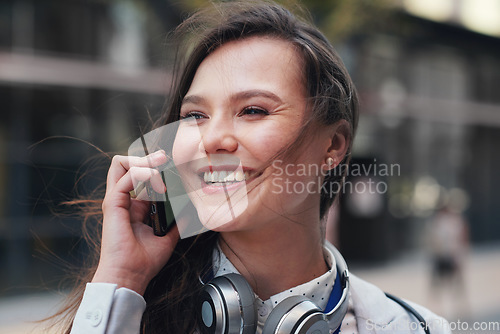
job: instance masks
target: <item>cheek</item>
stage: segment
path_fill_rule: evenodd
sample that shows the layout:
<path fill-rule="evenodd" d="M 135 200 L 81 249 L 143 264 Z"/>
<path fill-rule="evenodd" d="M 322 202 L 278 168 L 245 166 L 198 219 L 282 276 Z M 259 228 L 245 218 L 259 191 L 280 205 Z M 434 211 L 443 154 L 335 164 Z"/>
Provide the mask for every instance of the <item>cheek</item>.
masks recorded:
<path fill-rule="evenodd" d="M 174 141 L 172 149 L 172 157 L 174 161 L 175 165 L 179 166 L 186 163 L 190 162 L 197 158 L 197 154 L 199 151 L 199 147 L 201 139 L 201 136 L 199 135 L 199 131 L 185 130 L 179 128 Z"/>
<path fill-rule="evenodd" d="M 172 158 L 175 164 L 176 165 L 180 165 L 184 161 L 186 160 L 184 147 L 182 140 L 180 140 L 178 136 L 176 136 L 172 149 Z"/>
<path fill-rule="evenodd" d="M 273 123 L 271 126 L 259 127 L 254 128 L 250 136 L 246 136 L 244 145 L 250 153 L 260 161 L 272 163 L 271 159 L 281 152 L 296 139 L 296 132 L 295 126 L 290 124 L 286 125 L 277 123 Z"/>

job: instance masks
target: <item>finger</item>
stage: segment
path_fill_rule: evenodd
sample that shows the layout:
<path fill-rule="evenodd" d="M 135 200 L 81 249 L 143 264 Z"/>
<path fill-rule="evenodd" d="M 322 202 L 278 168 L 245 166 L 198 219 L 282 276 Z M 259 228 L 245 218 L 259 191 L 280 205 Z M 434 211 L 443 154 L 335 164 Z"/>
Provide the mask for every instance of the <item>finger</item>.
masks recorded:
<path fill-rule="evenodd" d="M 174 225 L 171 229 L 164 237 L 167 237 L 171 242 L 173 246 L 174 249 L 177 242 L 180 238 L 180 234 L 177 225 Z"/>
<path fill-rule="evenodd" d="M 129 171 L 132 178 L 134 189 L 138 189 L 138 186 L 145 185 L 145 189 L 151 198 L 158 197 L 151 193 L 153 190 L 160 194 L 164 194 L 166 190 L 166 187 L 163 181 L 161 173 L 157 170 L 153 169 L 138 167 L 132 167 Z M 149 179 L 147 174 L 150 171 Z M 142 191 L 138 193 L 141 194 Z"/>
<path fill-rule="evenodd" d="M 141 223 L 143 224 L 148 222 L 148 215 L 151 209 L 150 210 L 151 204 L 151 202 L 144 201 L 135 199 L 137 200 L 132 200 L 130 210 L 130 221 L 133 223 Z"/>
<path fill-rule="evenodd" d="M 153 176 L 159 177 L 160 172 L 154 169 L 141 167 L 132 167 L 111 189 L 107 189 L 103 202 L 103 210 L 114 210 L 111 208 L 122 208 L 128 211 L 131 202 L 130 191 L 133 189 L 134 179 L 141 181 L 149 181 Z M 157 189 L 163 191 L 162 194 L 167 190 L 160 177 L 154 182 Z M 149 196 L 147 200 L 151 200 Z"/>
<path fill-rule="evenodd" d="M 180 238 L 180 234 L 177 225 L 174 225 L 171 229 L 167 234 L 163 236 L 159 236 L 153 235 L 153 237 L 157 240 L 158 240 L 167 248 L 169 252 L 171 252 L 175 249 L 176 245 Z"/>
<path fill-rule="evenodd" d="M 114 191 L 126 194 L 129 196 L 129 192 L 135 188 L 133 187 L 140 182 L 144 182 L 148 185 L 146 186 L 151 188 L 158 193 L 162 194 L 166 192 L 166 187 L 161 177 L 161 174 L 158 170 L 146 167 L 131 167 L 129 171 L 115 184 Z"/>
<path fill-rule="evenodd" d="M 161 269 L 165 264 L 168 260 L 173 252 L 177 244 L 180 239 L 180 234 L 178 229 L 175 224 L 166 235 L 162 236 L 158 236 L 154 235 L 152 227 L 142 224 L 134 224 L 133 226 L 134 232 L 138 237 L 144 245 L 148 245 L 148 251 L 152 257 L 159 259 L 162 258 L 163 260 L 158 264 L 158 268 L 156 268 L 156 271 Z"/>
<path fill-rule="evenodd" d="M 172 246 L 172 251 L 180 237 L 179 229 L 175 223 L 167 233 L 163 236 L 159 236 L 155 235 L 152 227 L 147 225 L 142 220 L 136 220 L 131 225 L 134 232 L 142 241 L 150 247 L 161 246 L 162 249 L 170 245 Z"/>
<path fill-rule="evenodd" d="M 111 165 L 109 170 L 107 179 L 108 185 L 112 185 L 118 182 L 128 170 L 132 167 L 156 167 L 161 165 L 167 162 L 166 151 L 160 150 L 149 155 L 144 157 L 128 156 L 123 156 L 117 155 L 113 157 Z"/>
<path fill-rule="evenodd" d="M 149 201 L 151 200 L 147 190 L 146 187 L 143 187 L 138 194 L 137 193 L 135 199 L 143 201 Z"/>

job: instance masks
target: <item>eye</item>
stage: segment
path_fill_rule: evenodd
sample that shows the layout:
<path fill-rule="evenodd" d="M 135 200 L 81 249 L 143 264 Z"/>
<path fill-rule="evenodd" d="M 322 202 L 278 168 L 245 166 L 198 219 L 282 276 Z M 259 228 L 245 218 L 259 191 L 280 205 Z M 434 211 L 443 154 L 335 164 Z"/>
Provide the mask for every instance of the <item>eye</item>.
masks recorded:
<path fill-rule="evenodd" d="M 240 114 L 241 115 L 269 115 L 269 112 L 266 110 L 262 108 L 254 106 L 252 106 L 244 108 Z"/>
<path fill-rule="evenodd" d="M 200 112 L 192 111 L 180 116 L 180 119 L 183 120 L 198 120 L 204 118 L 205 116 L 204 114 Z"/>

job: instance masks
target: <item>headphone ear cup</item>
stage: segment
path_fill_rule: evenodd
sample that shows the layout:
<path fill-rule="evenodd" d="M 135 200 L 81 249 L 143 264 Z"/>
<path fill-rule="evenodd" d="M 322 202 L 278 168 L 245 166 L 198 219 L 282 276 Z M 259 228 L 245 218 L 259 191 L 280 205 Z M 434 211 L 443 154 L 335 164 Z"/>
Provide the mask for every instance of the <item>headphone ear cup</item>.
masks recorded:
<path fill-rule="evenodd" d="M 235 333 L 250 334 L 254 334 L 256 330 L 256 311 L 254 307 L 255 296 L 250 286 L 242 276 L 235 274 L 230 274 L 217 277 L 204 286 L 200 295 L 198 310 L 200 317 L 200 329 L 202 333 L 217 334 L 230 334 Z"/>
<path fill-rule="evenodd" d="M 243 276 L 236 274 L 228 274 L 223 276 L 231 282 L 235 289 L 238 295 L 239 299 L 239 306 L 241 313 L 241 317 L 243 320 L 243 329 L 242 334 L 254 334 L 256 330 L 257 324 L 257 312 L 255 306 L 255 294 L 252 289 L 250 285 Z"/>
<path fill-rule="evenodd" d="M 292 296 L 285 299 L 274 308 L 269 315 L 264 325 L 262 334 L 298 334 L 314 332 L 314 333 L 329 334 L 329 328 L 324 315 L 319 308 L 319 307 L 307 298 L 302 296 Z M 312 326 L 308 323 L 306 327 L 303 326 L 306 322 L 309 323 L 310 318 L 318 318 L 318 324 Z M 309 329 L 314 329 L 314 331 L 309 331 Z"/>

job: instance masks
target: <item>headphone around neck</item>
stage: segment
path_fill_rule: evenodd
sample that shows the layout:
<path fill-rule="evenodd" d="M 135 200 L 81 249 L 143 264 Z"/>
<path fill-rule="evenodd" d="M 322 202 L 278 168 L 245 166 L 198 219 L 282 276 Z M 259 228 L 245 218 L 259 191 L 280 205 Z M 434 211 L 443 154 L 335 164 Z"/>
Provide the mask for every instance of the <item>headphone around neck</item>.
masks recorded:
<path fill-rule="evenodd" d="M 344 259 L 335 247 L 328 247 L 333 254 L 337 268 L 337 277 L 327 305 L 324 311 L 307 298 L 302 296 L 292 296 L 285 299 L 274 308 L 269 315 L 264 325 L 262 334 L 330 334 L 330 324 L 338 332 L 343 319 L 347 312 L 350 286 L 347 265 Z M 229 274 L 214 278 L 208 283 L 204 285 L 198 300 L 198 313 L 201 332 L 205 334 L 254 334 L 257 327 L 257 311 L 254 306 L 255 294 L 247 281 L 241 276 L 237 274 Z"/>

